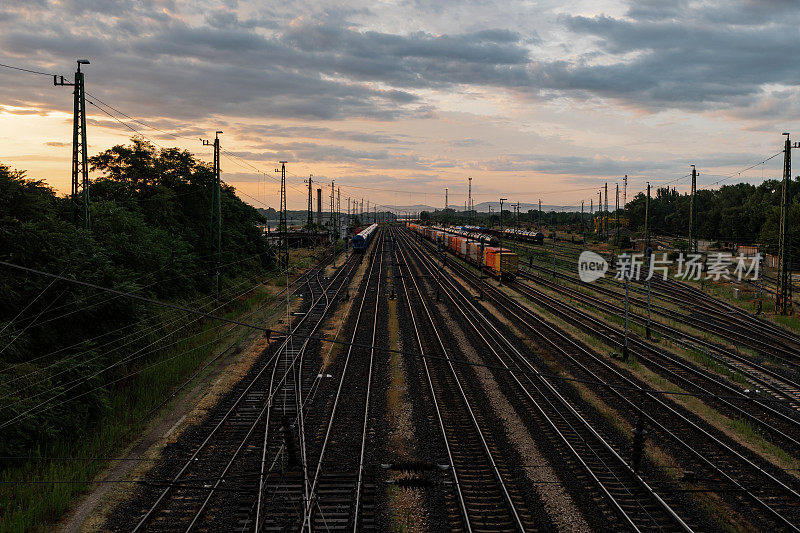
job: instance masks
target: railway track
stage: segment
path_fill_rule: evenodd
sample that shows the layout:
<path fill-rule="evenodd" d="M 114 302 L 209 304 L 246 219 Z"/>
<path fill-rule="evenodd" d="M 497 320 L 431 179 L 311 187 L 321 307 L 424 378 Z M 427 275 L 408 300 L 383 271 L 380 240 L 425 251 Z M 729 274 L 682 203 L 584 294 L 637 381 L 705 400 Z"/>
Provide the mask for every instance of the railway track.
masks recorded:
<path fill-rule="evenodd" d="M 706 354 L 747 379 L 753 385 L 779 398 L 786 400 L 795 411 L 800 411 L 800 388 L 790 374 L 776 370 L 717 343 L 684 331 L 660 321 L 650 319 L 651 328 L 670 340 L 689 349 L 703 350 Z M 625 311 L 623 307 L 584 293 L 568 286 L 554 283 L 550 280 L 521 271 L 521 277 L 568 297 L 573 300 L 600 310 L 612 316 L 624 318 Z M 646 329 L 647 317 L 629 309 L 629 319 L 631 323 Z M 694 327 L 702 330 L 702 324 L 692 323 Z M 540 291 L 536 291 L 537 295 L 546 296 Z M 616 346 L 621 346 L 622 342 L 615 342 Z M 618 299 L 621 295 L 614 294 Z"/>
<path fill-rule="evenodd" d="M 136 516 L 133 531 L 189 531 L 221 524 L 247 530 L 252 512 L 266 503 L 259 496 L 264 488 L 264 443 L 273 443 L 268 434 L 274 434 L 274 419 L 285 420 L 283 413 L 291 413 L 291 405 L 296 403 L 292 390 L 297 390 L 300 382 L 297 377 L 300 359 L 305 350 L 295 350 L 292 335 L 310 335 L 317 329 L 348 280 L 356 263 L 352 259 L 329 280 L 321 280 L 318 271 L 305 277 L 309 297 L 304 307 L 305 313 L 291 325 L 291 335 L 273 342 L 245 378 L 220 403 L 206 420 L 192 432 L 194 442 L 183 443 L 188 459 L 171 469 L 170 480 Z M 297 433 L 297 428 L 290 428 L 287 434 Z"/>
<path fill-rule="evenodd" d="M 585 489 L 596 493 L 595 499 L 604 499 L 607 515 L 604 523 L 614 529 L 624 528 L 633 530 L 656 529 L 664 531 L 691 531 L 690 527 L 632 469 L 626 461 L 542 374 L 533 364 L 518 351 L 515 340 L 511 339 L 490 322 L 456 283 L 448 277 L 441 277 L 442 289 L 453 302 L 451 308 L 457 310 L 494 357 L 488 364 L 500 365 L 511 372 L 503 373 L 515 398 L 528 400 L 523 409 L 528 426 L 537 432 L 546 431 L 553 445 L 561 447 L 569 465 L 582 472 L 586 483 Z M 434 277 L 437 266 L 421 252 L 417 251 L 409 239 L 404 239 L 405 245 L 424 267 L 429 277 Z"/>
<path fill-rule="evenodd" d="M 795 334 L 757 317 L 741 309 L 713 297 L 686 283 L 673 279 L 666 280 L 654 279 L 652 283 L 652 298 L 663 300 L 688 311 L 684 313 L 651 302 L 651 310 L 664 317 L 692 327 L 712 332 L 720 337 L 729 339 L 737 344 L 762 354 L 769 359 L 782 364 L 795 372 L 800 371 L 800 338 Z M 572 271 L 568 274 L 556 270 L 555 277 L 573 283 L 577 283 L 599 293 L 618 298 L 623 284 L 618 280 L 602 279 L 589 285 L 580 283 L 574 275 L 577 270 L 577 256 L 559 256 L 558 263 Z M 647 307 L 646 298 L 647 294 L 646 283 L 642 281 L 630 283 L 631 292 L 639 293 L 639 298 L 634 297 L 630 300 L 643 308 Z M 541 269 L 543 279 L 554 274 L 549 271 L 545 276 L 545 269 Z M 534 250 L 540 254 L 544 250 Z"/>
<path fill-rule="evenodd" d="M 800 456 L 800 418 L 790 410 L 766 401 L 758 396 L 746 393 L 743 389 L 727 383 L 724 379 L 702 370 L 633 334 L 628 334 L 629 352 L 637 361 L 664 378 L 690 392 L 701 395 L 701 400 L 733 419 L 748 420 L 754 427 L 758 427 L 763 435 L 795 456 Z M 507 285 L 530 300 L 548 305 L 548 310 L 560 318 L 602 340 L 611 346 L 620 347 L 624 345 L 625 333 L 610 322 L 599 319 L 583 311 L 578 307 L 554 298 L 522 282 L 511 282 Z M 576 295 L 572 297 L 581 301 Z"/>
<path fill-rule="evenodd" d="M 800 530 L 800 496 L 797 491 L 797 480 L 785 474 L 767 471 L 692 419 L 691 415 L 674 406 L 659 396 L 645 391 L 638 395 L 638 401 L 634 401 L 617 387 L 623 386 L 628 390 L 643 390 L 641 385 L 545 321 L 491 284 L 483 284 L 485 295 L 517 325 L 551 347 L 559 356 L 564 365 L 572 368 L 572 374 L 598 384 L 594 391 L 626 418 L 632 426 L 636 423 L 636 418 L 640 416 L 652 432 L 657 434 L 660 445 L 668 445 L 675 450 L 684 465 L 691 464 L 692 475 L 703 491 L 712 492 L 725 499 L 735 509 L 745 509 L 759 520 L 759 527 L 768 524 L 786 530 Z M 455 261 L 450 264 L 459 275 L 473 280 L 475 284 L 482 283 L 470 270 Z M 600 384 L 613 385 L 606 388 Z"/>
<path fill-rule="evenodd" d="M 486 430 L 486 412 L 469 397 L 462 368 L 445 361 L 454 356 L 455 349 L 446 345 L 430 304 L 430 289 L 421 282 L 420 275 L 411 268 L 404 249 L 395 250 L 397 263 L 403 273 L 400 283 L 411 321 L 418 352 L 423 357 L 421 366 L 427 383 L 435 422 L 438 426 L 444 453 L 444 464 L 448 465 L 452 482 L 452 493 L 449 505 L 451 528 L 467 531 L 531 531 L 536 527 L 526 505 L 523 495 L 514 482 L 513 468 L 498 451 L 497 437 Z M 441 358 L 435 361 L 426 356 Z"/>
<path fill-rule="evenodd" d="M 375 394 L 372 389 L 375 373 L 376 359 L 379 353 L 379 324 L 382 324 L 381 305 L 387 296 L 383 292 L 383 277 L 384 238 L 379 229 L 373 244 L 374 253 L 370 253 L 367 277 L 361 288 L 349 345 L 345 352 L 338 356 L 336 365 L 330 369 L 331 374 L 340 376 L 336 390 L 331 396 L 329 409 L 320 410 L 325 422 L 319 425 L 321 438 L 309 445 L 309 478 L 306 499 L 309 503 L 296 527 L 303 530 L 345 531 L 372 530 L 376 528 L 374 461 L 371 451 L 370 430 L 377 425 L 375 418 L 381 414 L 371 409 Z"/>
<path fill-rule="evenodd" d="M 797 378 L 800 374 L 800 364 L 791 359 L 793 352 L 786 352 L 787 348 L 800 341 L 797 337 L 746 313 L 683 284 L 672 280 L 666 283 L 659 280 L 652 294 L 652 298 L 670 298 L 678 304 L 692 310 L 690 314 L 685 314 L 651 303 L 651 310 L 663 319 L 651 318 L 651 327 L 670 340 L 689 349 L 699 350 L 731 370 L 746 377 L 760 389 L 767 390 L 792 402 L 796 409 L 800 409 L 800 388 L 797 384 Z M 535 275 L 523 269 L 520 275 L 558 292 L 564 293 L 575 299 L 615 316 L 621 316 L 624 312 L 621 307 L 597 296 L 592 296 L 574 287 L 552 281 L 549 274 Z M 556 272 L 556 278 L 618 301 L 625 295 L 617 290 L 622 283 L 611 280 L 600 280 L 591 284 L 579 282 L 574 276 Z M 701 331 L 708 331 L 717 337 L 738 346 L 759 350 L 763 355 L 756 357 L 722 345 L 720 341 L 709 340 L 679 329 L 666 323 L 665 318 Z M 646 292 L 641 283 L 630 283 L 630 291 L 644 294 L 644 298 L 630 297 L 631 305 L 643 310 L 647 309 Z M 671 296 L 662 288 L 674 285 L 681 291 L 685 290 L 700 293 L 694 301 Z M 647 317 L 631 311 L 632 321 L 642 327 L 646 327 Z M 773 330 L 771 334 L 762 338 L 759 332 L 761 327 Z M 726 317 L 731 317 L 732 326 L 722 325 Z M 782 342 L 772 342 L 770 338 L 780 338 Z M 757 325 L 750 327 L 753 320 Z"/>

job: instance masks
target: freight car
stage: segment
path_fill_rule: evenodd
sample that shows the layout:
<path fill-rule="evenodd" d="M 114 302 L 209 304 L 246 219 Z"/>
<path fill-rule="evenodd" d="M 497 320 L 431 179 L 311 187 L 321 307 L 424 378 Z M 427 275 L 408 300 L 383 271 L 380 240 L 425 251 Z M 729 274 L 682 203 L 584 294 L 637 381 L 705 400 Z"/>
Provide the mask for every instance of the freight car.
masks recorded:
<path fill-rule="evenodd" d="M 503 230 L 502 235 L 504 240 L 514 240 L 536 244 L 542 244 L 544 240 L 544 233 L 537 231 L 530 231 L 519 229 L 507 228 Z M 493 235 L 501 235 L 500 230 L 490 230 Z"/>
<path fill-rule="evenodd" d="M 544 233 L 537 231 L 532 231 L 509 229 L 504 230 L 505 238 L 515 239 L 519 241 L 537 244 L 542 244 L 544 240 Z"/>
<path fill-rule="evenodd" d="M 352 240 L 353 252 L 364 252 L 369 244 L 372 238 L 376 234 L 378 227 L 377 223 L 372 225 L 363 230 L 354 236 Z"/>
<path fill-rule="evenodd" d="M 423 236 L 430 241 L 440 244 L 444 248 L 476 265 L 483 265 L 487 272 L 493 276 L 506 280 L 514 279 L 518 271 L 518 258 L 517 254 L 507 249 L 496 246 L 497 239 L 487 235 L 480 236 L 473 234 L 461 236 L 460 231 L 446 230 L 442 228 L 430 227 L 409 223 L 408 227 L 414 232 Z M 492 238 L 495 245 L 491 245 Z"/>

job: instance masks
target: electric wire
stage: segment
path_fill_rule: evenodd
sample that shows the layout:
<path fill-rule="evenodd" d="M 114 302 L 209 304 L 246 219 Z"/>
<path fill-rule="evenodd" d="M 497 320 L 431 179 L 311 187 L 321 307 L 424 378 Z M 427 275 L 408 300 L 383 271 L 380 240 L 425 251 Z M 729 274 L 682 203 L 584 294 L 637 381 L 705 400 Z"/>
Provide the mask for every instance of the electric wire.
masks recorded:
<path fill-rule="evenodd" d="M 188 313 L 249 328 L 278 336 L 283 336 L 283 331 L 220 316 L 153 299 L 145 298 L 138 295 L 130 294 L 129 297 L 150 303 L 184 311 Z M 524 373 L 592 385 L 606 387 L 617 390 L 641 391 L 641 388 L 614 384 L 599 381 L 574 378 L 552 374 L 531 372 L 525 371 Z M 337 340 L 323 336 L 292 333 L 292 336 L 301 339 L 315 340 L 324 343 L 334 343 L 344 346 L 350 346 L 373 350 L 373 345 Z M 647 393 L 656 394 L 695 397 L 704 397 L 730 399 L 744 401 L 744 398 L 731 396 L 650 389 L 644 389 Z M 417 357 L 424 357 L 437 360 L 447 359 L 438 356 L 424 355 L 397 349 L 378 348 L 384 352 Z M 63 278 L 64 281 L 90 286 L 99 290 L 105 290 L 126 296 L 125 292 L 68 278 Z M 50 277 L 58 277 L 57 275 L 9 263 L 1 260 L 0 265 L 28 271 Z M 466 361 L 451 360 L 455 364 L 461 364 L 492 369 L 496 366 Z M 758 398 L 759 401 L 765 401 L 777 403 L 787 403 L 786 400 L 767 398 Z M 509 371 L 501 366 L 497 366 L 497 370 Z M 0 425 L 0 430 L 5 426 Z"/>
<path fill-rule="evenodd" d="M 74 344 L 9 366 L 0 369 L 0 374 L 10 371 L 19 366 L 32 363 L 42 359 L 81 345 L 85 342 L 91 342 L 100 338 L 157 318 L 156 316 L 148 316 L 135 321 L 124 326 L 107 331 L 90 339 L 85 339 Z M 39 322 L 40 327 L 49 322 L 65 318 L 71 315 L 111 301 L 120 298 L 117 294 L 88 305 Z M 185 272 L 160 281 L 154 281 L 136 289 L 137 293 L 160 283 L 164 283 L 187 276 Z M 101 292 L 59 306 L 50 311 L 79 303 L 94 297 L 106 294 Z M 221 265 L 221 267 L 225 267 L 255 258 L 264 254 L 260 253 Z M 145 273 L 133 279 L 135 281 L 149 275 L 155 275 L 172 266 L 167 265 L 151 273 Z M 213 296 L 207 295 L 196 299 L 196 303 Z M 198 267 L 194 274 L 201 273 L 204 267 Z M 6 384 L 13 380 L 8 380 L 0 384 Z M 96 347 L 101 348 L 107 345 Z"/>

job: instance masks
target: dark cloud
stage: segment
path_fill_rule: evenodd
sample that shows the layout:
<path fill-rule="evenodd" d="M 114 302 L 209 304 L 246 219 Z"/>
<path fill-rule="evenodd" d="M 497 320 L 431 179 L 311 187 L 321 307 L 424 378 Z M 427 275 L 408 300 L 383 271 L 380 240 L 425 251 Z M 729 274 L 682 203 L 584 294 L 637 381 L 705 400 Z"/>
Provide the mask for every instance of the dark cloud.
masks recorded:
<path fill-rule="evenodd" d="M 136 109 L 139 116 L 168 116 L 185 119 L 199 119 L 217 114 L 247 116 L 259 115 L 324 120 L 359 117 L 383 120 L 429 115 L 432 111 L 412 90 L 458 84 L 516 84 L 523 80 L 528 51 L 521 43 L 523 36 L 504 29 L 491 29 L 454 35 L 435 35 L 419 32 L 404 35 L 362 31 L 343 19 L 354 10 L 327 10 L 319 15 L 288 22 L 261 12 L 246 20 L 224 6 L 207 12 L 202 25 L 188 23 L 184 16 L 173 14 L 175 6 L 168 2 L 91 2 L 87 0 L 71 0 L 58 7 L 29 5 L 24 9 L 31 23 L 4 27 L 0 19 L 0 46 L 11 62 L 68 72 L 76 57 L 89 57 L 93 64 L 86 69 L 87 90 L 114 103 Z M 68 110 L 68 101 L 30 80 L 18 78 L 0 88 L 0 94 L 7 103 L 24 86 L 28 98 L 49 109 Z"/>
<path fill-rule="evenodd" d="M 298 137 L 321 139 L 347 140 L 361 143 L 389 145 L 400 144 L 417 144 L 409 136 L 401 134 L 390 134 L 379 132 L 364 132 L 336 129 L 320 126 L 288 126 L 276 124 L 256 125 L 241 124 L 237 125 L 244 133 L 240 133 L 239 137 L 253 141 L 263 141 L 263 137 L 287 137 L 291 138 Z"/>
<path fill-rule="evenodd" d="M 622 175 L 650 177 L 688 173 L 691 164 L 695 164 L 702 175 L 706 175 L 706 169 L 711 169 L 748 166 L 764 156 L 752 153 L 721 153 L 696 157 L 690 161 L 678 158 L 657 160 L 647 159 L 626 159 L 597 155 L 593 157 L 575 156 L 565 156 L 546 154 L 509 154 L 486 160 L 469 162 L 467 167 L 477 170 L 493 172 L 534 172 L 538 173 L 576 176 L 576 183 L 585 183 L 585 177 L 594 178 L 604 177 L 621 180 Z"/>
<path fill-rule="evenodd" d="M 636 2 L 624 18 L 603 17 L 563 17 L 562 22 L 573 34 L 596 38 L 598 49 L 595 53 L 570 61 L 539 62 L 532 67 L 533 76 L 541 89 L 570 92 L 586 97 L 597 95 L 619 99 L 649 109 L 673 108 L 700 110 L 751 106 L 763 96 L 764 87 L 769 84 L 800 85 L 800 74 L 786 54 L 800 45 L 800 35 L 796 30 L 800 17 L 800 10 L 787 10 L 786 6 L 773 10 L 750 2 L 714 3 L 688 9 L 687 5 L 658 2 Z"/>

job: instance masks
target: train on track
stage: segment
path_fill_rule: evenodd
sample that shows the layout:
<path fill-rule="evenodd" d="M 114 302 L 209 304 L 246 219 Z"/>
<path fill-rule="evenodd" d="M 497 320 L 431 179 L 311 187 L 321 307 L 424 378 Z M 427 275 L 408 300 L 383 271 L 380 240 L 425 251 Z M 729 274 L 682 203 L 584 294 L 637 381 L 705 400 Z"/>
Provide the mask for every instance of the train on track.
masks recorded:
<path fill-rule="evenodd" d="M 536 244 L 542 244 L 544 240 L 544 234 L 539 231 L 532 231 L 510 228 L 504 229 L 502 233 L 498 230 L 487 230 L 486 228 L 478 226 L 457 226 L 453 228 L 448 228 L 448 231 L 479 239 L 483 238 L 488 239 L 495 239 L 491 245 L 498 246 L 498 235 L 502 235 L 504 239 L 514 240 Z"/>
<path fill-rule="evenodd" d="M 411 231 L 420 235 L 435 243 L 441 244 L 446 249 L 473 264 L 484 267 L 485 271 L 495 277 L 505 280 L 510 280 L 515 278 L 518 271 L 518 255 L 510 250 L 497 246 L 498 242 L 496 237 L 471 233 L 467 236 L 462 230 L 455 231 L 409 223 L 408 226 Z"/>
<path fill-rule="evenodd" d="M 544 234 L 539 231 L 532 231 L 512 229 L 504 229 L 504 238 L 537 244 L 542 244 L 544 241 Z"/>
<path fill-rule="evenodd" d="M 372 238 L 376 233 L 378 228 L 378 224 L 373 224 L 371 225 L 354 236 L 352 240 L 353 252 L 364 252 Z"/>

